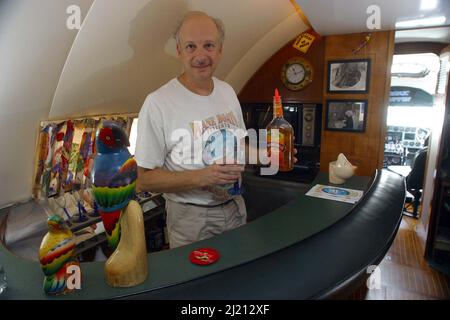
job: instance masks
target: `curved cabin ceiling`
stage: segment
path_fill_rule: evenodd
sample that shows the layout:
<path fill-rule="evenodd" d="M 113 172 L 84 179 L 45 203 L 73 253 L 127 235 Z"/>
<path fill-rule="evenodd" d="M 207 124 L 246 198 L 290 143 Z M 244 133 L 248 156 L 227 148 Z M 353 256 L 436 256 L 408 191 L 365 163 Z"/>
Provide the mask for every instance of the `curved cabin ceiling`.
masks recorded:
<path fill-rule="evenodd" d="M 49 114 L 50 119 L 78 116 L 131 112 L 138 112 L 146 96 L 151 92 L 181 72 L 181 65 L 176 57 L 175 46 L 171 36 L 176 24 L 187 10 L 201 10 L 224 21 L 226 32 L 224 55 L 216 73 L 217 77 L 228 81 L 238 92 L 260 65 L 286 43 L 306 29 L 289 0 L 237 0 L 221 1 L 199 0 L 135 0 L 131 1 L 115 0 L 95 0 L 75 40 L 61 75 Z"/>
<path fill-rule="evenodd" d="M 13 202 L 29 199 L 31 193 L 36 141 L 40 121 L 48 118 L 50 107 L 60 75 L 77 32 L 66 28 L 66 8 L 71 5 L 78 5 L 83 18 L 94 0 L 38 0 L 0 0 L 0 129 L 1 168 L 0 173 L 0 207 Z"/>

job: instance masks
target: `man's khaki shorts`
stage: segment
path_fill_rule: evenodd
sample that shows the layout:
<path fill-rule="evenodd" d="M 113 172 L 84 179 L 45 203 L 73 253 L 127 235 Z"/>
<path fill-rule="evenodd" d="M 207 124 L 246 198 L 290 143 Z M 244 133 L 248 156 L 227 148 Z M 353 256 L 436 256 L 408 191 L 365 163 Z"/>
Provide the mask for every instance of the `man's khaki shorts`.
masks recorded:
<path fill-rule="evenodd" d="M 187 204 L 180 203 L 166 199 L 167 222 L 167 226 L 170 248 L 174 248 L 182 246 L 220 234 L 225 231 L 233 229 L 246 223 L 247 214 L 244 199 L 240 196 L 236 196 L 229 203 L 215 207 L 210 208 Z"/>

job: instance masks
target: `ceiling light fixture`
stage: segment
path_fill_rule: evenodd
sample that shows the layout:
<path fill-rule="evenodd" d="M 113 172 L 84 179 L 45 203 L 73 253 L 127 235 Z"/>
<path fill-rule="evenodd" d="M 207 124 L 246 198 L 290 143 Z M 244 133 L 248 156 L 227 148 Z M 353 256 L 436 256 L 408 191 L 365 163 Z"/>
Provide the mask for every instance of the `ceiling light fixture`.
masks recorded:
<path fill-rule="evenodd" d="M 435 9 L 437 7 L 438 1 L 436 0 L 421 0 L 420 10 L 422 11 L 431 10 Z"/>
<path fill-rule="evenodd" d="M 446 20 L 446 16 L 437 16 L 439 17 L 434 17 L 421 19 L 409 20 L 397 22 L 395 23 L 395 27 L 398 28 L 413 28 L 431 26 L 436 26 L 445 24 Z"/>

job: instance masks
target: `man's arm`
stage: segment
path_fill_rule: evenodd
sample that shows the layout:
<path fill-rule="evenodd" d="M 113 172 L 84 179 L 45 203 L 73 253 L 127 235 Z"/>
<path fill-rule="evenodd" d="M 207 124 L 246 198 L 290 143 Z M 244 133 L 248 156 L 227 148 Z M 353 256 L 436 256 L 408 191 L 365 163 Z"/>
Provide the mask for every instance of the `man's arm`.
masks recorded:
<path fill-rule="evenodd" d="M 239 165 L 221 165 L 215 164 L 202 169 L 179 171 L 171 171 L 161 168 L 149 169 L 138 167 L 137 190 L 138 192 L 145 191 L 167 193 L 184 191 L 211 185 L 220 185 L 233 183 L 241 177 L 241 173 L 244 169 L 244 167 Z"/>

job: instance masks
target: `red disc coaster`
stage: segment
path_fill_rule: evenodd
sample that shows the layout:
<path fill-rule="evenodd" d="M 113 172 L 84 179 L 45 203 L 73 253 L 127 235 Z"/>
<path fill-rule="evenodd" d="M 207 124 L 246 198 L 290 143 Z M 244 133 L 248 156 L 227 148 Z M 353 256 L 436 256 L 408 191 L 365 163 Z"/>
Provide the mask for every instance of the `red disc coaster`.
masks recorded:
<path fill-rule="evenodd" d="M 210 248 L 201 248 L 192 251 L 189 256 L 190 261 L 195 264 L 202 265 L 208 265 L 213 263 L 219 260 L 220 256 L 219 252 L 217 250 Z"/>

